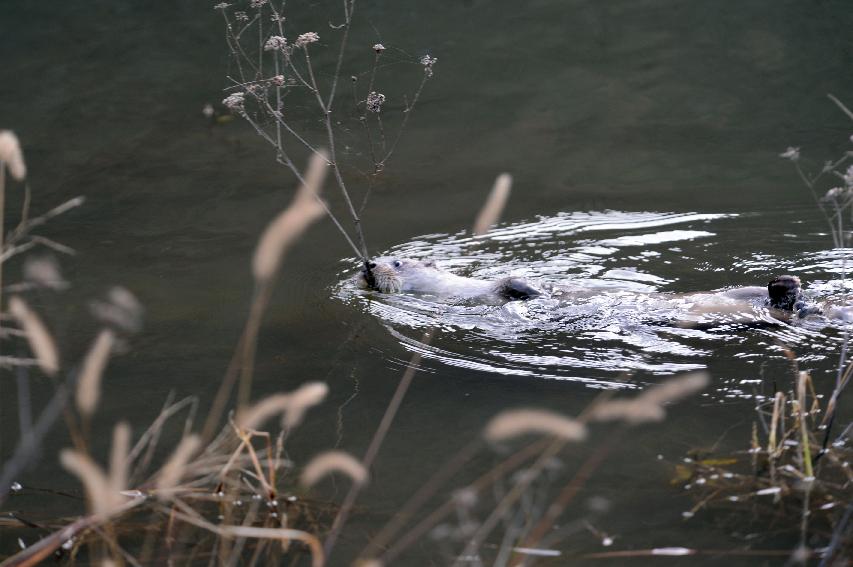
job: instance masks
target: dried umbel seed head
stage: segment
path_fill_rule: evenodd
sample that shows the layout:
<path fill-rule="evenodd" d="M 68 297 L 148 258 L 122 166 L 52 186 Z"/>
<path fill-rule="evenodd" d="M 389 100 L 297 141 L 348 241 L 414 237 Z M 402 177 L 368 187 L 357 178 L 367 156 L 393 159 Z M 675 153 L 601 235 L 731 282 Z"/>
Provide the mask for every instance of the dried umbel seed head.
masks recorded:
<path fill-rule="evenodd" d="M 244 22 L 249 21 L 249 17 L 245 11 L 238 11 L 234 13 L 234 14 L 236 21 L 240 22 Z"/>
<path fill-rule="evenodd" d="M 295 47 L 302 47 L 308 44 L 318 42 L 319 40 L 319 35 L 315 32 L 308 32 L 302 34 L 298 36 L 295 42 Z"/>
<path fill-rule="evenodd" d="M 794 147 L 788 147 L 785 152 L 779 154 L 779 157 L 793 161 L 797 161 L 800 156 L 800 148 Z"/>
<path fill-rule="evenodd" d="M 274 35 L 269 38 L 266 42 L 264 46 L 264 51 L 275 51 L 282 50 L 286 48 L 286 38 L 282 36 Z"/>
<path fill-rule="evenodd" d="M 271 78 L 272 85 L 273 84 L 277 86 L 283 86 L 285 83 L 285 79 L 283 75 L 277 75 Z"/>
<path fill-rule="evenodd" d="M 370 112 L 379 113 L 384 102 L 386 98 L 384 94 L 378 93 L 374 91 L 367 95 L 366 103 L 366 107 Z"/>
<path fill-rule="evenodd" d="M 230 95 L 222 100 L 223 105 L 232 110 L 237 111 L 241 111 L 244 109 L 245 97 L 245 93 L 239 92 Z"/>
<path fill-rule="evenodd" d="M 260 8 L 264 5 L 267 4 L 267 0 L 250 0 L 250 6 L 253 8 Z"/>
<path fill-rule="evenodd" d="M 383 44 L 379 43 L 377 43 L 373 45 L 373 49 L 377 54 L 381 54 L 386 49 Z"/>

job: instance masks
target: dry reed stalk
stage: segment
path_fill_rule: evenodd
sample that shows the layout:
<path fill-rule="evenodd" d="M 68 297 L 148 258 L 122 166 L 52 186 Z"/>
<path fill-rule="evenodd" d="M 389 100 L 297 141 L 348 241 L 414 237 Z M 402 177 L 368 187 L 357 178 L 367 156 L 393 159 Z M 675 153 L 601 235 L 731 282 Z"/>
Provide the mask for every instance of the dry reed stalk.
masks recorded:
<path fill-rule="evenodd" d="M 258 283 L 268 283 L 278 271 L 284 254 L 289 246 L 314 222 L 324 215 L 324 208 L 317 200 L 328 169 L 328 156 L 323 152 L 312 156 L 302 185 L 288 208 L 277 216 L 267 227 L 260 239 L 254 254 L 252 265 L 253 275 Z"/>
<path fill-rule="evenodd" d="M 91 417 L 97 406 L 100 397 L 102 376 L 115 342 L 115 336 L 112 330 L 103 329 L 96 338 L 89 350 L 83 362 L 76 390 L 76 405 L 81 414 L 87 418 Z"/>
<path fill-rule="evenodd" d="M 26 176 L 26 167 L 18 138 L 12 131 L 6 130 L 0 130 L 0 162 L 5 163 L 12 177 L 21 182 Z"/>
<path fill-rule="evenodd" d="M 496 179 L 492 189 L 473 226 L 473 234 L 476 236 L 481 236 L 487 233 L 492 226 L 497 223 L 504 209 L 510 194 L 512 183 L 512 176 L 508 173 L 502 173 Z"/>
<path fill-rule="evenodd" d="M 29 307 L 24 300 L 17 296 L 11 296 L 9 303 L 9 310 L 27 334 L 27 339 L 42 371 L 49 376 L 53 376 L 59 371 L 59 355 L 54 340 L 41 320 Z"/>
<path fill-rule="evenodd" d="M 327 475 L 334 472 L 341 472 L 348 476 L 355 484 L 362 485 L 366 483 L 368 478 L 368 472 L 360 462 L 349 454 L 341 451 L 327 451 L 313 458 L 304 469 L 300 478 L 303 485 L 311 487 Z"/>
<path fill-rule="evenodd" d="M 178 484 L 186 471 L 187 464 L 199 448 L 201 439 L 195 434 L 185 436 L 178 445 L 172 455 L 166 463 L 161 469 L 156 484 L 157 494 L 160 499 L 168 499 L 174 489 Z"/>
<path fill-rule="evenodd" d="M 802 462 L 805 474 L 807 478 L 814 479 L 814 474 L 811 457 L 810 440 L 806 420 L 806 385 L 810 380 L 808 373 L 801 371 L 798 376 L 797 389 L 797 406 L 801 440 L 800 441 Z"/>
<path fill-rule="evenodd" d="M 113 432 L 113 441 L 110 456 L 109 483 L 109 490 L 113 493 L 119 494 L 126 489 L 129 475 L 129 462 L 128 457 L 130 448 L 131 432 L 129 424 L 123 421 L 116 425 Z"/>
<path fill-rule="evenodd" d="M 580 441 L 586 438 L 587 430 L 584 424 L 566 417 L 549 411 L 534 409 L 521 409 L 519 410 L 509 410 L 502 412 L 490 420 L 483 432 L 484 437 L 489 441 L 496 443 L 527 434 L 534 433 L 547 434 L 568 441 Z"/>

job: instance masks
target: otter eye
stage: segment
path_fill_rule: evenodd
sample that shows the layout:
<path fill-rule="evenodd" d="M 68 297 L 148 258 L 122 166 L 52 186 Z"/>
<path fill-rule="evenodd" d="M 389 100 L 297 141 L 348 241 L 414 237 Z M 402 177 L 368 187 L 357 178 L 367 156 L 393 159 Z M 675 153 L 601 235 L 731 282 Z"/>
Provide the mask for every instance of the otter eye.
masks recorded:
<path fill-rule="evenodd" d="M 400 260 L 396 260 L 392 263 L 395 268 L 399 268 L 402 266 L 402 262 Z"/>

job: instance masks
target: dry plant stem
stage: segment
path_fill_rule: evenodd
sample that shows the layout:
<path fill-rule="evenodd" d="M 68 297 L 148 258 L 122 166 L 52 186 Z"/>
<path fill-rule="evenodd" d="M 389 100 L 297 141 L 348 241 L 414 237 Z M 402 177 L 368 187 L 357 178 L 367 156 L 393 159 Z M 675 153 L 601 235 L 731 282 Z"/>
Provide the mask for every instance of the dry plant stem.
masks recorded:
<path fill-rule="evenodd" d="M 301 541 L 307 545 L 311 551 L 312 561 L 312 567 L 322 567 L 325 563 L 322 547 L 319 540 L 311 534 L 300 530 L 281 528 L 256 527 L 237 525 L 215 525 L 208 522 L 196 514 L 190 514 L 186 512 L 194 512 L 191 508 L 182 503 L 177 503 L 183 512 L 179 511 L 174 512 L 176 518 L 196 526 L 207 530 L 224 538 L 250 538 L 272 540 L 294 540 Z"/>
<path fill-rule="evenodd" d="M 393 144 L 390 149 L 385 155 L 380 163 L 383 166 L 392 155 L 397 148 L 403 132 L 425 85 L 429 77 L 427 73 L 425 73 L 414 96 L 411 104 L 407 106 L 404 117 Z"/>
<path fill-rule="evenodd" d="M 21 438 L 12 456 L 6 461 L 0 474 L 0 504 L 4 502 L 12 483 L 23 471 L 29 464 L 34 455 L 38 453 L 43 439 L 65 408 L 70 396 L 70 389 L 64 385 L 60 385 L 48 403 L 31 429 L 27 438 Z"/>
<path fill-rule="evenodd" d="M 421 363 L 422 355 L 417 351 L 412 356 L 380 423 L 361 462 L 365 470 L 370 470 L 373 463 L 401 404 Z M 355 501 L 362 487 L 360 483 L 352 483 L 348 492 L 335 518 L 324 543 L 325 556 L 329 557 L 342 528 L 349 516 Z M 426 331 L 420 341 L 426 345 L 430 344 L 434 331 Z"/>
<path fill-rule="evenodd" d="M 541 439 L 540 441 L 530 444 L 512 455 L 470 484 L 471 488 L 479 492 L 522 464 L 548 448 L 552 443 L 552 439 Z M 453 510 L 454 506 L 452 499 L 446 501 L 404 535 L 399 538 L 380 558 L 382 564 L 389 565 L 409 546 L 417 541 L 443 518 Z M 371 542 L 371 546 L 376 549 L 388 543 L 403 525 L 399 524 L 390 529 L 384 540 L 377 543 Z"/>
<path fill-rule="evenodd" d="M 85 531 L 100 525 L 114 517 L 120 516 L 145 502 L 141 497 L 127 502 L 107 515 L 92 515 L 83 517 L 42 539 L 11 557 L 0 563 L 0 567 L 27 567 L 34 566 L 47 559 L 64 543 Z"/>
<path fill-rule="evenodd" d="M 566 508 L 592 475 L 596 471 L 616 445 L 626 428 L 622 427 L 594 452 L 584 463 L 562 491 L 527 537 L 521 547 L 535 548 L 552 527 Z"/>

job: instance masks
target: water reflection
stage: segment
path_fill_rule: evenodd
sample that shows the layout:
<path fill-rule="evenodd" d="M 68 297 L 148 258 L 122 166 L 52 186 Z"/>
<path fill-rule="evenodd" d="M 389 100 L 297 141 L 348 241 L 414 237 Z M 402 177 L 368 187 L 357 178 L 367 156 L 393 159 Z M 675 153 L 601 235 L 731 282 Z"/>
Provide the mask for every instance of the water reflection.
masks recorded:
<path fill-rule="evenodd" d="M 631 213 L 608 211 L 596 213 L 567 213 L 499 228 L 485 237 L 473 238 L 466 233 L 428 235 L 394 247 L 382 255 L 435 260 L 441 267 L 461 275 L 489 279 L 512 275 L 524 277 L 548 292 L 535 300 L 497 305 L 473 304 L 425 295 L 368 293 L 356 289 L 345 270 L 334 294 L 343 301 L 357 305 L 382 321 L 404 348 L 447 365 L 505 375 L 567 380 L 598 388 L 636 387 L 628 377 L 635 373 L 662 375 L 707 367 L 713 354 L 725 346 L 731 357 L 750 365 L 754 358 L 783 357 L 786 347 L 795 347 L 807 361 L 823 360 L 839 349 L 840 335 L 825 317 L 814 316 L 791 324 L 777 319 L 758 299 L 733 298 L 682 287 L 678 277 L 697 270 L 733 272 L 731 284 L 764 286 L 765 278 L 750 273 L 810 273 L 805 292 L 815 301 L 843 304 L 845 291 L 836 278 L 847 269 L 842 250 L 777 255 L 760 252 L 727 265 L 709 266 L 705 246 L 736 237 L 728 231 L 738 231 L 738 215 L 711 214 Z M 432 327 L 441 330 L 432 346 L 419 343 L 412 330 Z M 720 385 L 720 396 L 746 395 L 745 389 Z"/>

